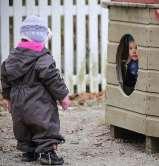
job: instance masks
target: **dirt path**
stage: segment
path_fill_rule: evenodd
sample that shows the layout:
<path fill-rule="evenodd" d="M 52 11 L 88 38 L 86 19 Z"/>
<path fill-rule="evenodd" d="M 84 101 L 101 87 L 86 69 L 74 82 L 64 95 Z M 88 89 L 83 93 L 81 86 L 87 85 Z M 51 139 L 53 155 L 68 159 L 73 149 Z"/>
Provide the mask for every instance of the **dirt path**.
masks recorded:
<path fill-rule="evenodd" d="M 98 104 L 100 105 L 87 106 L 83 107 L 79 106 L 73 107 L 69 111 L 64 113 L 60 111 L 61 122 L 62 132 L 66 139 L 66 143 L 60 146 L 60 151 L 62 155 L 65 159 L 65 165 L 72 166 L 159 166 L 159 155 L 147 155 L 144 151 L 144 145 L 141 143 L 125 143 L 121 140 L 115 139 L 115 140 L 110 137 L 109 128 L 108 126 L 104 125 L 104 114 L 105 116 L 104 108 L 104 104 Z M 39 164 L 35 162 L 31 163 L 21 163 L 20 158 L 21 153 L 15 150 L 16 143 L 13 136 L 12 131 L 12 125 L 11 119 L 9 114 L 5 112 L 1 112 L 0 115 L 0 166 L 38 166 Z"/>

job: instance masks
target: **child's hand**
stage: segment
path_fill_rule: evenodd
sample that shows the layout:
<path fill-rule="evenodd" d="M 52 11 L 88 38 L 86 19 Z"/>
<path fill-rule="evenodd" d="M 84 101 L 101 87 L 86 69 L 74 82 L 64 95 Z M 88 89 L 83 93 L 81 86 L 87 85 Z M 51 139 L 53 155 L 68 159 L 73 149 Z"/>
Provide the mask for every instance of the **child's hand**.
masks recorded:
<path fill-rule="evenodd" d="M 64 110 L 67 110 L 68 108 L 71 104 L 71 102 L 68 96 L 66 96 L 61 102 L 60 100 L 60 104 Z"/>
<path fill-rule="evenodd" d="M 0 102 L 0 107 L 1 105 L 4 109 L 5 110 L 9 112 L 10 112 L 10 108 L 11 110 L 10 105 L 10 101 L 5 99 L 2 99 Z"/>

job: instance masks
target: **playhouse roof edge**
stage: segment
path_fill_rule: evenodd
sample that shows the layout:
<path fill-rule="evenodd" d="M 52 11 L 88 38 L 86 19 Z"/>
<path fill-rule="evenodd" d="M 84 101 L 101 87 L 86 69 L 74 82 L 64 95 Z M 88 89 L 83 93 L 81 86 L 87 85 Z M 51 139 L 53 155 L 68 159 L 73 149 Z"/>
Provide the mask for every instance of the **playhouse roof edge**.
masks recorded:
<path fill-rule="evenodd" d="M 129 7 L 144 8 L 150 8 L 159 9 L 159 4 L 147 4 L 139 3 L 125 2 L 115 2 L 104 0 L 102 0 L 102 6 L 105 7 L 115 6 L 120 7 Z"/>

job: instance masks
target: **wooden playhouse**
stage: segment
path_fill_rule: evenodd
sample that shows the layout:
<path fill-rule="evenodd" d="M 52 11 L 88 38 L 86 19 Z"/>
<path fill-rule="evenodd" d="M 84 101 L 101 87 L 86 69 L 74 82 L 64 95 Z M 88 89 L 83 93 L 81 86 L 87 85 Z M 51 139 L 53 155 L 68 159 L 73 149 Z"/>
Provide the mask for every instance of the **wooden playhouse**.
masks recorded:
<path fill-rule="evenodd" d="M 107 82 L 106 120 L 111 126 L 111 133 L 117 138 L 120 134 L 120 129 L 125 129 L 139 133 L 140 133 L 146 136 L 146 152 L 152 152 L 159 151 L 159 17 L 158 13 L 159 5 L 159 1 L 151 0 L 138 0 L 130 2 L 130 0 L 115 0 L 108 2 L 105 0 L 102 5 L 109 8 L 109 18 L 108 47 L 107 68 L 106 72 Z M 133 35 L 139 47 L 139 72 L 138 79 L 136 84 L 135 89 L 131 95 L 127 96 L 123 91 L 121 87 L 117 78 L 116 63 L 116 55 L 117 47 L 119 43 L 121 36 L 126 33 L 129 33 Z"/>

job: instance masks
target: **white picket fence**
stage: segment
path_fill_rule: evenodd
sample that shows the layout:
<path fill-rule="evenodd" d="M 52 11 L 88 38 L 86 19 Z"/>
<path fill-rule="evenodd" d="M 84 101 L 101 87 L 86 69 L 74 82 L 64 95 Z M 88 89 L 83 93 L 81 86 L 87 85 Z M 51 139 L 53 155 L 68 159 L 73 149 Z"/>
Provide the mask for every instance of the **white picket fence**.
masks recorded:
<path fill-rule="evenodd" d="M 52 29 L 53 35 L 52 41 L 48 45 L 51 50 L 54 57 L 56 61 L 57 66 L 63 74 L 71 93 L 77 92 L 79 93 L 87 91 L 92 92 L 97 92 L 105 89 L 106 81 L 105 70 L 107 53 L 108 19 L 108 10 L 102 8 L 99 0 L 0 0 L 0 38 L 1 62 L 8 56 L 10 48 L 15 47 L 20 39 L 19 29 L 23 19 L 28 15 L 39 15 L 44 18 L 49 27 Z"/>

